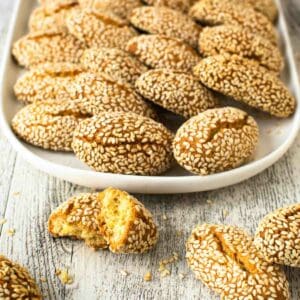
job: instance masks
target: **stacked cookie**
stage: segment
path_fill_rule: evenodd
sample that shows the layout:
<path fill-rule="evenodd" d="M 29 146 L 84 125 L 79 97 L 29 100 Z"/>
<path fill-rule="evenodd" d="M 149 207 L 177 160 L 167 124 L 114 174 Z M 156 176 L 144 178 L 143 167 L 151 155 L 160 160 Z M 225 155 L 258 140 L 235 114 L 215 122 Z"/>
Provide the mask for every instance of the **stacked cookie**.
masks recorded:
<path fill-rule="evenodd" d="M 16 82 L 14 89 L 17 99 L 27 105 L 12 119 L 12 128 L 20 138 L 36 146 L 55 151 L 73 151 L 79 159 L 97 171 L 125 174 L 156 175 L 163 173 L 173 166 L 175 161 L 188 171 L 203 176 L 236 168 L 252 158 L 259 141 L 259 129 L 255 120 L 244 111 L 233 107 L 223 107 L 223 99 L 230 98 L 246 108 L 250 107 L 278 118 L 286 118 L 294 113 L 295 100 L 278 76 L 284 67 L 283 59 L 277 44 L 277 34 L 272 22 L 276 20 L 277 10 L 272 0 L 248 1 L 226 0 L 167 0 L 161 1 L 117 0 L 42 0 L 40 6 L 33 11 L 29 21 L 29 34 L 14 43 L 13 54 L 19 64 L 29 70 Z M 175 133 L 171 132 L 162 112 L 166 111 L 178 116 L 183 124 Z"/>

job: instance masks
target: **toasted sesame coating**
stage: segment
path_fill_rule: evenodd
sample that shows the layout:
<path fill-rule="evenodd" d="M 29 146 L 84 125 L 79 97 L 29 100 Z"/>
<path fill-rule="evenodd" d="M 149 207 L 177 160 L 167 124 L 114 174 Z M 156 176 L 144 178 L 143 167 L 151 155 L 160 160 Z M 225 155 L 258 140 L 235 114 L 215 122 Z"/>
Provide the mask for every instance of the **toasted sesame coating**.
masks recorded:
<path fill-rule="evenodd" d="M 143 0 L 146 4 L 154 6 L 162 6 L 167 7 L 187 13 L 192 3 L 196 1 L 194 0 Z"/>
<path fill-rule="evenodd" d="M 70 3 L 70 5 L 61 7 L 61 8 L 54 11 L 50 11 L 46 8 L 42 6 L 38 7 L 34 9 L 30 16 L 29 23 L 29 30 L 33 32 L 33 31 L 62 30 L 66 29 L 66 19 L 69 13 L 73 11 L 78 9 L 80 7 L 75 3 Z"/>
<path fill-rule="evenodd" d="M 97 11 L 110 11 L 121 18 L 126 19 L 127 19 L 130 14 L 132 10 L 142 5 L 142 3 L 138 0 L 79 0 L 80 5 L 84 8 L 89 7 Z"/>
<path fill-rule="evenodd" d="M 125 21 L 113 14 L 109 12 L 97 12 L 93 10 L 86 9 L 81 11 L 75 11 L 71 14 L 69 16 L 66 22 L 69 30 L 71 34 L 72 34 L 81 41 L 84 42 L 87 47 L 114 47 L 124 49 L 128 40 L 137 35 L 135 31 L 131 28 L 127 26 Z"/>
<path fill-rule="evenodd" d="M 61 8 L 68 7 L 68 6 L 78 4 L 78 0 L 38 0 L 38 2 L 48 11 L 46 12 L 52 13 L 61 9 Z"/>
<path fill-rule="evenodd" d="M 42 298 L 38 287 L 36 283 L 30 275 L 28 271 L 24 268 L 18 264 L 11 261 L 7 258 L 1 255 L 0 256 L 0 299 L 6 300 L 13 299 L 22 299 L 41 300 Z"/>
<path fill-rule="evenodd" d="M 279 267 L 271 265 L 263 260 L 259 252 L 254 246 L 252 237 L 242 230 L 233 226 L 202 224 L 195 228 L 187 242 L 187 253 L 186 255 L 189 266 L 196 276 L 201 281 L 219 295 L 223 300 L 234 300 L 241 299 L 254 300 L 263 299 L 286 300 L 290 299 L 288 283 L 284 274 Z"/>
<path fill-rule="evenodd" d="M 53 100 L 51 101 L 46 101 L 34 103 L 26 106 L 17 113 L 12 120 L 12 127 L 15 133 L 23 140 L 33 145 L 46 149 L 57 151 L 72 151 L 72 147 L 71 147 L 74 130 L 80 121 L 90 116 L 82 113 L 79 107 L 72 101 Z"/>
<path fill-rule="evenodd" d="M 259 223 L 254 240 L 255 245 L 262 255 L 265 260 L 271 263 L 286 265 L 294 267 L 300 267 L 300 202 L 286 207 L 281 208 L 269 214 Z"/>
<path fill-rule="evenodd" d="M 104 113 L 82 122 L 78 126 L 74 134 L 73 145 L 73 149 L 78 158 L 97 171 L 124 174 L 149 175 L 156 175 L 165 172 L 171 165 L 173 161 L 172 152 L 172 146 L 173 134 L 161 124 L 149 118 L 132 113 Z"/>
<path fill-rule="evenodd" d="M 45 64 L 32 69 L 19 78 L 14 87 L 15 94 L 18 100 L 27 103 L 32 103 L 38 101 L 65 100 L 72 100 L 79 106 L 82 112 L 94 115 L 104 112 L 120 111 L 131 112 L 151 117 L 156 118 L 156 114 L 144 100 L 129 86 L 115 81 L 103 73 L 94 73 L 90 71 L 86 71 L 78 65 L 66 64 Z"/>
<path fill-rule="evenodd" d="M 142 35 L 132 38 L 128 43 L 126 49 L 131 54 L 136 56 L 139 60 L 150 68 L 167 68 L 185 72 L 190 72 L 195 65 L 200 61 L 200 57 L 194 49 L 180 40 L 160 35 Z"/>
<path fill-rule="evenodd" d="M 276 73 L 280 73 L 282 70 L 284 65 L 283 58 L 278 47 L 273 44 L 268 40 L 258 35 L 253 34 L 246 29 L 239 26 L 224 25 L 220 26 L 204 28 L 199 39 L 199 52 L 205 56 L 211 56 L 226 52 L 232 54 L 236 54 L 246 58 L 256 60 L 261 65 Z"/>
<path fill-rule="evenodd" d="M 220 54 L 221 55 L 212 56 L 202 60 L 194 69 L 195 76 L 205 85 L 214 90 L 231 97 L 235 100 L 243 102 L 253 107 L 277 117 L 284 118 L 290 116 L 295 111 L 296 101 L 282 81 L 274 74 L 268 71 L 263 67 L 259 66 L 256 62 L 248 59 L 242 58 L 236 55 Z"/>
<path fill-rule="evenodd" d="M 70 237 L 84 240 L 87 245 L 95 249 L 103 249 L 108 248 L 108 244 L 102 233 L 103 232 L 102 227 L 103 220 L 100 218 L 101 214 L 102 204 L 98 197 L 98 193 L 87 193 L 74 196 L 69 199 L 52 212 L 48 221 L 48 231 L 55 237 Z"/>
<path fill-rule="evenodd" d="M 108 75 L 115 80 L 123 82 L 134 86 L 136 80 L 142 73 L 147 71 L 147 67 L 140 62 L 134 57 L 122 50 L 115 48 L 107 48 L 103 47 L 101 48 L 92 48 L 86 50 L 81 58 L 81 63 L 85 68 L 94 72 L 100 72 L 104 73 Z"/>
<path fill-rule="evenodd" d="M 255 120 L 244 111 L 231 107 L 210 109 L 190 119 L 180 127 L 175 136 L 173 147 L 174 157 L 181 166 L 193 173 L 200 175 L 207 175 L 232 169 L 241 165 L 250 159 L 254 152 L 258 143 L 259 130 Z"/>
<path fill-rule="evenodd" d="M 178 11 L 165 7 L 149 7 L 145 6 L 134 9 L 130 17 L 130 21 L 133 26 L 142 31 L 153 34 L 159 34 L 180 39 L 184 41 L 192 46 L 196 48 L 198 43 L 199 36 L 201 29 L 190 17 Z"/>
<path fill-rule="evenodd" d="M 83 43 L 82 43 L 73 36 L 65 31 L 39 31 L 27 35 L 15 42 L 13 48 L 12 52 L 19 64 L 28 68 L 38 64 L 49 62 L 63 62 L 78 63 L 85 47 Z"/>
<path fill-rule="evenodd" d="M 260 13 L 256 11 L 251 7 L 239 2 L 235 1 L 221 0 L 202 0 L 195 3 L 190 10 L 190 14 L 193 18 L 199 22 L 204 25 L 214 26 L 219 25 L 232 25 L 241 26 L 255 34 L 258 34 L 269 40 L 276 45 L 277 41 L 277 36 L 276 31 L 271 22 L 265 16 Z"/>
<path fill-rule="evenodd" d="M 57 208 L 49 217 L 48 226 L 49 232 L 56 237 L 63 237 L 70 236 L 79 239 L 83 239 L 88 246 L 97 249 L 108 248 L 115 253 L 142 253 L 149 250 L 156 244 L 158 237 L 157 227 L 150 212 L 134 197 L 123 191 L 112 188 L 108 188 L 99 193 L 87 194 L 82 194 L 71 198 L 66 202 Z"/>
<path fill-rule="evenodd" d="M 154 69 L 142 74 L 136 82 L 136 88 L 137 92 L 147 99 L 177 114 L 184 116 L 185 118 L 189 118 L 210 108 L 214 108 L 219 104 L 214 94 L 199 82 L 193 75 L 178 71 L 173 71 L 169 69 Z"/>
<path fill-rule="evenodd" d="M 246 4 L 248 4 L 252 6 L 257 11 L 263 14 L 272 22 L 274 22 L 276 19 L 278 15 L 278 10 L 274 0 L 244 0 Z"/>

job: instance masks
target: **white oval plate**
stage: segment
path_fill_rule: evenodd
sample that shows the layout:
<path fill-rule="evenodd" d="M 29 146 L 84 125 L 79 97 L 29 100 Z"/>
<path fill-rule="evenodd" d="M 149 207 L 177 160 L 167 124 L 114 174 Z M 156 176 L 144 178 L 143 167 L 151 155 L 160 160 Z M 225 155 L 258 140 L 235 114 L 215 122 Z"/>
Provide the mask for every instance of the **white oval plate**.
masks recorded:
<path fill-rule="evenodd" d="M 93 171 L 80 162 L 73 154 L 57 153 L 36 148 L 20 141 L 14 134 L 9 125 L 12 118 L 21 106 L 16 100 L 13 94 L 13 86 L 21 71 L 14 62 L 11 56 L 11 49 L 12 43 L 26 32 L 28 18 L 35 1 L 26 1 L 18 0 L 16 5 L 5 49 L 2 70 L 2 86 L 1 93 L 0 114 L 1 128 L 14 148 L 23 158 L 39 169 L 52 175 L 76 184 L 99 189 L 112 186 L 138 193 L 184 193 L 210 190 L 232 185 L 247 179 L 261 172 L 273 164 L 282 157 L 292 144 L 300 126 L 300 109 L 299 104 L 296 112 L 292 118 L 285 120 L 280 120 L 249 110 L 250 114 L 254 115 L 260 127 L 261 136 L 258 148 L 252 161 L 245 165 L 233 170 L 218 174 L 203 177 L 189 174 L 178 166 L 174 168 L 162 176 L 136 176 L 102 173 Z M 300 103 L 299 83 L 295 61 L 294 60 L 285 20 L 281 14 L 278 27 L 281 37 L 286 60 L 286 69 L 282 77 Z"/>

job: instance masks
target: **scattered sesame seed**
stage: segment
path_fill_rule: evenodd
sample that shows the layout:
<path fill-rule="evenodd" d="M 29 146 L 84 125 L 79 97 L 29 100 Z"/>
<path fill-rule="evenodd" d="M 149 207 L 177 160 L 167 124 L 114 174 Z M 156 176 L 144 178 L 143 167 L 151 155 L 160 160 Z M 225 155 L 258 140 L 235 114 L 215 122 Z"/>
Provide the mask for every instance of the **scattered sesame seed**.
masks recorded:
<path fill-rule="evenodd" d="M 183 280 L 186 276 L 187 275 L 183 273 L 179 273 L 178 275 L 181 280 Z"/>
<path fill-rule="evenodd" d="M 70 285 L 73 284 L 74 280 L 74 277 L 69 274 L 69 270 L 65 269 L 58 269 L 55 274 L 57 275 L 60 280 L 62 284 L 66 285 Z"/>
<path fill-rule="evenodd" d="M 226 209 L 224 209 L 223 212 L 223 217 L 225 218 L 229 215 L 229 211 Z"/>
<path fill-rule="evenodd" d="M 7 219 L 3 218 L 1 219 L 0 220 L 0 225 L 2 225 L 6 223 L 7 221 Z"/>
<path fill-rule="evenodd" d="M 40 281 L 45 283 L 46 281 L 47 283 L 47 279 L 45 277 L 41 277 L 40 280 Z"/>
<path fill-rule="evenodd" d="M 209 199 L 205 202 L 207 202 L 207 204 L 212 205 L 213 203 L 213 201 Z"/>
<path fill-rule="evenodd" d="M 7 230 L 7 235 L 12 237 L 13 236 L 15 235 L 16 231 L 17 230 L 11 228 Z"/>
<path fill-rule="evenodd" d="M 125 270 L 121 270 L 119 271 L 122 276 L 126 277 L 130 274 Z"/>
<path fill-rule="evenodd" d="M 147 272 L 144 276 L 144 281 L 146 281 L 147 282 L 152 281 L 152 276 L 151 272 Z"/>
<path fill-rule="evenodd" d="M 13 192 L 13 194 L 12 195 L 16 197 L 20 196 L 22 194 L 19 192 Z"/>
<path fill-rule="evenodd" d="M 164 221 L 168 220 L 167 216 L 165 214 L 162 216 L 163 220 L 166 220 Z"/>

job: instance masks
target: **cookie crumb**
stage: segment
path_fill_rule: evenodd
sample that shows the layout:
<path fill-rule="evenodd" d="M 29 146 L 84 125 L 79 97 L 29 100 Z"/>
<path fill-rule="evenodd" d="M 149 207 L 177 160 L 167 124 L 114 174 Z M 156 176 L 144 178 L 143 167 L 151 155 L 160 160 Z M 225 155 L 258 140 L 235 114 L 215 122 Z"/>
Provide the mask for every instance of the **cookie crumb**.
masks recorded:
<path fill-rule="evenodd" d="M 144 276 L 144 281 L 148 281 L 146 282 L 151 281 L 152 281 L 152 276 L 151 272 L 147 272 Z"/>
<path fill-rule="evenodd" d="M 57 275 L 60 280 L 62 284 L 67 285 L 69 285 L 73 283 L 74 281 L 73 276 L 70 275 L 68 270 L 57 270 L 55 274 Z"/>
<path fill-rule="evenodd" d="M 167 216 L 165 214 L 162 216 L 163 220 L 166 220 L 164 221 L 168 220 Z"/>
<path fill-rule="evenodd" d="M 41 277 L 40 280 L 42 282 L 46 282 L 46 278 L 45 277 Z"/>
<path fill-rule="evenodd" d="M 13 228 L 7 230 L 7 235 L 10 236 L 14 236 L 16 231 L 14 230 L 16 229 L 11 229 Z"/>
<path fill-rule="evenodd" d="M 130 274 L 125 270 L 120 270 L 120 274 L 125 277 L 126 277 Z"/>
<path fill-rule="evenodd" d="M 164 259 L 159 262 L 159 267 L 158 271 L 160 272 L 160 276 L 163 277 L 169 276 L 171 273 L 171 271 L 166 267 L 169 265 L 173 264 L 179 260 L 179 256 L 178 253 L 174 252 L 173 251 L 173 255 L 171 257 Z"/>
<path fill-rule="evenodd" d="M 183 280 L 186 276 L 187 275 L 183 273 L 179 273 L 178 275 L 181 280 Z"/>
<path fill-rule="evenodd" d="M 0 220 L 0 225 L 2 225 L 6 223 L 8 221 L 4 218 L 3 218 L 1 219 Z"/>

